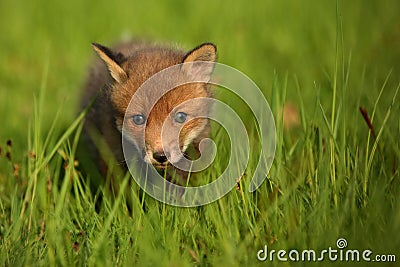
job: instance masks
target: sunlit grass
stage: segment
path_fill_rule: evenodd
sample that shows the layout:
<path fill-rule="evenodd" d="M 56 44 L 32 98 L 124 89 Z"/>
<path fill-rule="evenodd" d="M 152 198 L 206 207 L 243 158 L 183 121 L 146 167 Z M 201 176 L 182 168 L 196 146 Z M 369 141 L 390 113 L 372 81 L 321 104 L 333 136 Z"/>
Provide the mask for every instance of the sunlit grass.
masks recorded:
<path fill-rule="evenodd" d="M 7 266 L 34 265 L 85 265 L 170 266 L 207 265 L 240 266 L 257 264 L 256 252 L 266 245 L 271 249 L 324 249 L 335 246 L 338 238 L 346 238 L 351 249 L 371 249 L 374 253 L 399 255 L 400 210 L 399 149 L 400 123 L 398 64 L 390 55 L 398 59 L 399 51 L 391 49 L 400 38 L 390 26 L 392 18 L 397 18 L 398 3 L 377 5 L 363 2 L 340 3 L 336 11 L 336 1 L 329 2 L 329 14 L 324 16 L 327 8 L 316 0 L 305 9 L 299 9 L 298 3 L 254 3 L 255 7 L 235 5 L 229 12 L 214 3 L 195 3 L 195 8 L 183 3 L 154 6 L 149 3 L 114 7 L 125 16 L 113 15 L 106 1 L 91 5 L 84 2 L 69 6 L 69 10 L 78 14 L 76 20 L 60 12 L 61 24 L 56 24 L 58 12 L 68 3 L 32 6 L 32 10 L 5 1 L 0 4 L 0 14 L 14 25 L 6 29 L 10 34 L 1 37 L 0 106 L 3 123 L 0 134 L 0 264 Z M 121 25 L 138 35 L 146 34 L 160 40 L 178 41 L 189 47 L 203 41 L 214 41 L 218 46 L 221 62 L 230 64 L 249 75 L 263 91 L 275 116 L 277 145 L 274 163 L 265 181 L 255 193 L 248 192 L 251 175 L 256 167 L 259 150 L 253 152 L 244 177 L 236 188 L 216 202 L 198 208 L 182 208 L 169 206 L 138 192 L 140 187 L 128 176 L 120 178 L 119 192 L 111 192 L 107 186 L 94 187 L 95 182 L 81 172 L 81 161 L 76 157 L 84 114 L 77 114 L 79 93 L 89 59 L 91 41 L 112 42 L 125 30 Z M 280 112 L 290 102 L 298 108 L 299 125 L 286 130 Z M 199 180 L 207 181 L 224 168 L 225 163 L 221 160 Z M 250 122 L 247 126 L 253 149 L 258 147 L 257 129 Z M 214 129 L 216 143 L 226 152 L 227 142 L 224 134 Z M 387 47 L 373 59 L 368 58 L 377 46 Z M 28 30 L 37 33 L 29 45 L 25 41 Z M 169 16 L 176 8 L 183 16 L 175 19 Z M 209 22 L 204 19 L 205 13 L 219 20 Z M 104 14 L 113 17 L 113 23 L 105 23 Z M 150 20 L 146 10 L 154 10 L 155 14 Z M 130 10 L 138 16 L 131 23 Z M 279 267 L 279 261 L 264 263 Z M 360 113 L 360 107 L 366 111 L 367 119 Z M 189 27 L 181 27 L 186 18 Z M 363 19 L 360 8 L 369 18 Z M 165 31 L 158 27 L 164 23 Z M 8 6 L 10 15 L 4 13 Z"/>

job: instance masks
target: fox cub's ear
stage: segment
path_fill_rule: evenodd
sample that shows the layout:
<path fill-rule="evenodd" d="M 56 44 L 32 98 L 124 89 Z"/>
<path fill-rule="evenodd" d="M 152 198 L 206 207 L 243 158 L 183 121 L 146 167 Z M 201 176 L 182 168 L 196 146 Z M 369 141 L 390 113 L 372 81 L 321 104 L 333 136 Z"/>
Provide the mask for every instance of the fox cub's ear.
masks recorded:
<path fill-rule="evenodd" d="M 100 57 L 106 64 L 109 71 L 111 75 L 116 82 L 121 83 L 127 80 L 128 77 L 126 73 L 121 67 L 118 62 L 119 62 L 118 57 L 122 56 L 120 54 L 116 55 L 108 48 L 99 44 L 95 43 L 91 43 L 93 48 Z"/>
<path fill-rule="evenodd" d="M 209 81 L 214 68 L 214 63 L 216 59 L 216 45 L 209 43 L 204 43 L 186 54 L 183 60 L 183 63 L 195 62 L 195 64 L 186 64 L 182 65 L 182 69 L 190 75 L 202 81 L 206 80 Z M 200 63 L 202 62 L 209 62 L 207 63 Z"/>

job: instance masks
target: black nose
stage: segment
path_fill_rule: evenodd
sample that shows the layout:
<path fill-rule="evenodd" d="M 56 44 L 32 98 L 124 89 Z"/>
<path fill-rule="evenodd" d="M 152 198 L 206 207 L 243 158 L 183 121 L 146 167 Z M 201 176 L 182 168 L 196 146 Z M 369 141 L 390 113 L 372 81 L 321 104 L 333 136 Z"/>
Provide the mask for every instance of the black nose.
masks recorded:
<path fill-rule="evenodd" d="M 159 163 L 165 163 L 167 160 L 167 156 L 163 153 L 165 152 L 154 152 L 153 154 L 153 158 Z"/>

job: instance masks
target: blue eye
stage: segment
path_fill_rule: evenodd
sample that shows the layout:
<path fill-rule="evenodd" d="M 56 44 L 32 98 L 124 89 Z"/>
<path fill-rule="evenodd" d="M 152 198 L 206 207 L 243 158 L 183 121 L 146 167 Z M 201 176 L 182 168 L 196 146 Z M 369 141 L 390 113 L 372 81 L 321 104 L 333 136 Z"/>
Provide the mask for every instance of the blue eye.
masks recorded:
<path fill-rule="evenodd" d="M 138 125 L 142 125 L 146 122 L 146 118 L 142 115 L 141 114 L 138 114 L 134 115 L 131 117 L 134 124 Z"/>
<path fill-rule="evenodd" d="M 185 122 L 187 118 L 187 114 L 183 112 L 177 112 L 174 117 L 174 120 L 179 123 L 181 123 Z"/>

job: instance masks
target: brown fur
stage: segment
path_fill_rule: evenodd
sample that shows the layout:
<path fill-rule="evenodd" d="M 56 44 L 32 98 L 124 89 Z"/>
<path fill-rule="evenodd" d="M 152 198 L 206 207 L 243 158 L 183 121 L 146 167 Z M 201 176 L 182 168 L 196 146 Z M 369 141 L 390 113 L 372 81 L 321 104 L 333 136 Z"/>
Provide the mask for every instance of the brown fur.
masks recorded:
<path fill-rule="evenodd" d="M 140 86 L 151 76 L 164 69 L 180 63 L 196 61 L 209 61 L 214 62 L 216 58 L 216 50 L 213 44 L 204 44 L 187 53 L 177 49 L 153 45 L 141 42 L 131 42 L 115 46 L 112 50 L 98 44 L 93 44 L 94 49 L 101 59 L 94 62 L 87 81 L 85 90 L 82 100 L 82 106 L 85 107 L 95 98 L 93 105 L 88 112 L 84 127 L 84 139 L 94 160 L 100 162 L 108 162 L 107 157 L 111 155 L 103 155 L 102 149 L 109 150 L 118 163 L 123 163 L 121 128 L 126 114 L 128 118 L 146 107 L 148 98 L 153 92 L 148 92 L 140 98 L 140 103 L 135 103 L 134 110 L 127 110 L 130 100 Z M 139 142 L 138 153 L 139 158 L 145 156 L 146 152 L 153 153 L 161 148 L 161 127 L 171 111 L 179 104 L 196 97 L 209 97 L 210 93 L 207 84 L 198 83 L 179 86 L 161 97 L 148 116 L 146 127 L 145 145 Z M 200 139 L 209 135 L 209 125 L 207 119 L 195 119 L 185 124 L 180 133 L 179 143 L 180 149 L 184 148 L 185 135 L 193 137 L 191 142 L 197 150 Z M 139 140 L 142 133 L 141 128 L 134 125 L 127 124 L 127 128 L 133 140 Z M 209 106 L 186 107 L 187 114 L 192 112 L 196 114 L 207 115 Z M 157 164 L 153 159 L 152 163 L 159 168 L 166 167 Z M 185 66 L 184 71 L 189 72 L 193 70 Z"/>

